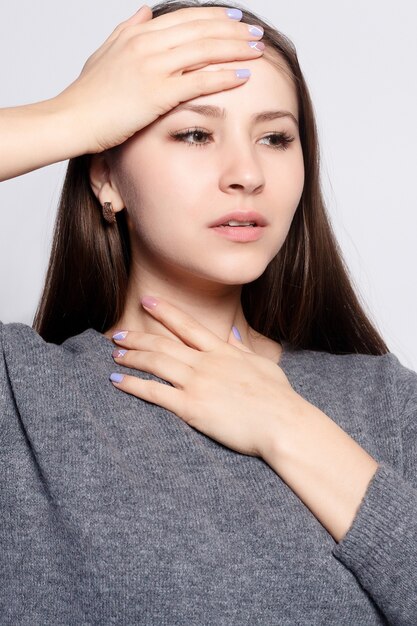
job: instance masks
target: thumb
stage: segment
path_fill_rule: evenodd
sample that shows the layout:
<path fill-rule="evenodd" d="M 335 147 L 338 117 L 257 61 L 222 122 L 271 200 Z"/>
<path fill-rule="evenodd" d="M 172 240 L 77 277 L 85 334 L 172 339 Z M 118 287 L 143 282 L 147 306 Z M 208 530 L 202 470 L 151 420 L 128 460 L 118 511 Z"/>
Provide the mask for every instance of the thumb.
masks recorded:
<path fill-rule="evenodd" d="M 152 19 L 152 9 L 147 5 L 142 5 L 137 12 L 133 15 L 127 20 L 126 19 L 125 24 L 132 25 L 146 22 L 147 20 Z"/>
<path fill-rule="evenodd" d="M 238 329 L 234 326 L 233 325 L 230 331 L 229 337 L 228 339 L 228 343 L 238 348 L 243 351 L 248 352 L 253 352 L 243 344 Z"/>
<path fill-rule="evenodd" d="M 124 31 L 127 26 L 135 26 L 133 25 L 144 23 L 149 20 L 153 18 L 152 9 L 147 5 L 142 5 L 138 11 L 133 15 L 129 18 L 120 23 L 109 36 L 105 43 L 111 44 L 120 34 L 120 33 Z"/>

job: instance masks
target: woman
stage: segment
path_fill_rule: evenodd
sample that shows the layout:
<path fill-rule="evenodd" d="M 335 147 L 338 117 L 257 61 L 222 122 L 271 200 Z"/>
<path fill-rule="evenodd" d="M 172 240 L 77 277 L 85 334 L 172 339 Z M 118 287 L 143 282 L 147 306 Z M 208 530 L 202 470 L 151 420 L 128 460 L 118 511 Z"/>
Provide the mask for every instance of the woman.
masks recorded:
<path fill-rule="evenodd" d="M 141 10 L 117 29 L 87 63 L 77 81 L 51 101 L 1 112 L 4 179 L 71 156 L 57 220 L 48 275 L 33 329 L 22 324 L 3 324 L 0 384 L 2 435 L 1 615 L 3 624 L 415 624 L 417 494 L 416 449 L 417 375 L 400 364 L 364 314 L 354 294 L 327 219 L 320 193 L 315 124 L 309 95 L 291 42 L 251 12 L 213 3 L 169 2 Z"/>

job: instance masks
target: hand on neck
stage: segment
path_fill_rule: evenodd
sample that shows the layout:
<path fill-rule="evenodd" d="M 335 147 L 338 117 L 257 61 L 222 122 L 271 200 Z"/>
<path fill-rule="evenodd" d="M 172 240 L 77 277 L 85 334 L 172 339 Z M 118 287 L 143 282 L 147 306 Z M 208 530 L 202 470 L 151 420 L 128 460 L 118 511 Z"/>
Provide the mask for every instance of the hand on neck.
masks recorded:
<path fill-rule="evenodd" d="M 116 330 L 134 330 L 168 337 L 174 340 L 181 341 L 178 337 L 146 311 L 142 306 L 140 301 L 143 296 L 147 295 L 166 300 L 182 311 L 188 314 L 225 341 L 227 341 L 233 325 L 237 327 L 240 333 L 244 344 L 253 349 L 253 337 L 249 333 L 249 326 L 244 316 L 240 301 L 241 291 L 241 286 L 235 286 L 221 285 L 219 290 L 209 292 L 181 289 L 166 283 L 158 284 L 154 281 L 148 285 L 144 282 L 129 289 L 124 312 L 118 323 L 104 334 L 110 338 Z"/>
<path fill-rule="evenodd" d="M 154 273 L 148 273 L 144 271 L 142 266 L 141 276 L 131 277 L 125 308 L 123 314 L 116 324 L 106 331 L 105 336 L 111 339 L 113 334 L 119 330 L 133 330 L 167 337 L 175 341 L 183 341 L 156 319 L 141 306 L 141 299 L 144 295 L 164 299 L 192 317 L 227 343 L 233 325 L 237 328 L 241 336 L 242 343 L 256 353 L 277 363 L 282 351 L 281 345 L 275 341 L 264 336 L 250 327 L 244 315 L 241 304 L 242 285 L 231 285 L 196 282 L 167 280 L 166 276 L 156 277 Z"/>

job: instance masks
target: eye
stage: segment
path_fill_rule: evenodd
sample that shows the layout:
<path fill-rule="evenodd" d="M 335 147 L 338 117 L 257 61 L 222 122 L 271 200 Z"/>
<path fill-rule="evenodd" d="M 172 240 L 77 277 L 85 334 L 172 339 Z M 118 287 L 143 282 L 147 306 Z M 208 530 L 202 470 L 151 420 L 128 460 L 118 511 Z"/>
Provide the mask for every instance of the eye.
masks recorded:
<path fill-rule="evenodd" d="M 270 144 L 272 148 L 278 149 L 285 150 L 289 147 L 290 143 L 294 141 L 294 137 L 289 135 L 285 132 L 281 132 L 277 133 L 272 133 L 262 138 L 263 139 L 273 139 L 277 142 Z"/>
<path fill-rule="evenodd" d="M 194 143 L 185 139 L 192 136 L 195 138 L 208 137 L 212 137 L 212 133 L 209 133 L 201 129 L 196 128 L 194 129 L 188 129 L 188 130 L 176 133 L 170 133 L 170 136 L 176 141 L 180 141 L 185 143 L 190 146 L 194 145 L 195 146 L 199 146 L 206 145 L 199 142 Z"/>
<path fill-rule="evenodd" d="M 169 133 L 172 138 L 176 141 L 180 141 L 187 144 L 189 146 L 205 146 L 210 142 L 206 140 L 213 138 L 213 133 L 209 133 L 201 128 L 190 128 L 186 130 L 174 133 Z M 286 150 L 292 141 L 294 141 L 294 137 L 285 132 L 281 132 L 279 133 L 271 133 L 262 137 L 261 141 L 265 140 L 270 140 L 269 146 L 278 150 Z"/>

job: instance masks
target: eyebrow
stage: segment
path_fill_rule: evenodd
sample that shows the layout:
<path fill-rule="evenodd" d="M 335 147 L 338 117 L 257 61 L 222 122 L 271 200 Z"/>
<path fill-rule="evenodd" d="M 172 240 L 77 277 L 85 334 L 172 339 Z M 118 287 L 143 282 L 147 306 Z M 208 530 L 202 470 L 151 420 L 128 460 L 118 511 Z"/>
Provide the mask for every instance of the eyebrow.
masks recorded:
<path fill-rule="evenodd" d="M 187 103 L 183 103 L 170 111 L 165 115 L 169 115 L 184 110 L 189 110 L 200 114 L 209 117 L 225 119 L 227 115 L 225 110 L 213 105 L 195 105 Z M 251 120 L 258 122 L 270 121 L 278 118 L 287 117 L 291 118 L 298 127 L 298 122 L 295 116 L 291 112 L 283 110 L 270 110 L 256 113 L 251 116 Z"/>

